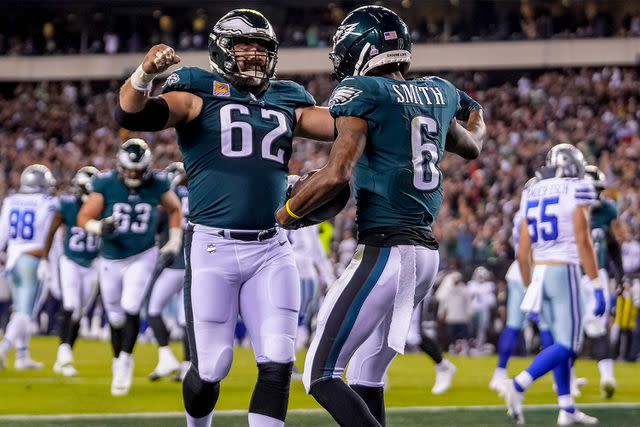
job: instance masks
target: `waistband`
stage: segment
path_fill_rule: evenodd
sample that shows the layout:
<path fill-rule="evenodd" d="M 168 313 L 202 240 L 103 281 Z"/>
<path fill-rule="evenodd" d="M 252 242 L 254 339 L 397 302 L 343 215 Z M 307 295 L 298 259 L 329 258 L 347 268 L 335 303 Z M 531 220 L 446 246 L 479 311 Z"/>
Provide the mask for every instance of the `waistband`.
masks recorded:
<path fill-rule="evenodd" d="M 252 241 L 262 241 L 270 239 L 276 235 L 279 229 L 275 227 L 263 230 L 237 230 L 223 229 L 197 224 L 189 223 L 189 229 L 196 231 L 201 231 L 210 234 L 216 235 L 225 239 L 231 240 Z"/>

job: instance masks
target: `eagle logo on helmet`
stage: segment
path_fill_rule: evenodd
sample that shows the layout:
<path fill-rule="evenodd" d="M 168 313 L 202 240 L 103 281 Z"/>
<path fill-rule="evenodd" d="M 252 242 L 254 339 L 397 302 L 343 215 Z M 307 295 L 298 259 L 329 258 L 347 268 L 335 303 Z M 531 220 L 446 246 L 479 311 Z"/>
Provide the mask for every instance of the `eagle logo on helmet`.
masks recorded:
<path fill-rule="evenodd" d="M 351 23 L 353 24 L 348 24 L 342 25 L 338 28 L 333 38 L 334 44 L 338 44 L 342 42 L 347 36 L 354 32 L 358 25 L 358 23 Z"/>

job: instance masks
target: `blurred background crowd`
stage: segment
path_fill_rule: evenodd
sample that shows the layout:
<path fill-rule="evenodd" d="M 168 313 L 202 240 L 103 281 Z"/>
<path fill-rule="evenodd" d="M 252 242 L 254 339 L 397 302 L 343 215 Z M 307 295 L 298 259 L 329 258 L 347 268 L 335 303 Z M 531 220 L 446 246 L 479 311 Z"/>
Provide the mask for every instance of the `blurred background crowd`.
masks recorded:
<path fill-rule="evenodd" d="M 480 158 L 469 163 L 450 153 L 440 164 L 445 178 L 445 201 L 434 228 L 440 244 L 441 269 L 461 272 L 470 308 L 468 319 L 475 342 L 451 350 L 466 351 L 471 347 L 481 352 L 485 341 L 492 342 L 504 325 L 506 292 L 504 273 L 514 258 L 511 239 L 512 217 L 519 203 L 520 191 L 526 181 L 543 162 L 545 154 L 552 145 L 563 142 L 575 143 L 583 152 L 589 163 L 598 165 L 607 177 L 606 196 L 615 202 L 621 214 L 622 232 L 618 237 L 622 243 L 625 272 L 630 279 L 640 273 L 640 107 L 640 80 L 637 69 L 609 67 L 509 73 L 485 72 L 443 74 L 452 82 L 478 100 L 484 107 L 489 136 Z M 43 163 L 50 167 L 58 182 L 59 190 L 64 192 L 77 169 L 88 164 L 104 169 L 113 167 L 117 148 L 124 139 L 132 135 L 120 129 L 112 118 L 120 82 L 52 82 L 0 84 L 0 197 L 17 188 L 21 170 L 31 163 Z M 344 269 L 356 246 L 355 207 L 352 202 L 333 222 L 322 227 L 322 237 L 338 275 Z M 291 172 L 300 174 L 325 164 L 330 144 L 298 139 L 290 164 Z M 180 159 L 173 129 L 161 132 L 136 134 L 146 139 L 153 148 L 156 168 Z M 319 104 L 325 104 L 335 84 L 328 75 L 288 76 L 304 84 Z M 480 331 L 473 319 L 480 310 L 487 320 L 480 323 Z M 446 316 L 434 317 L 443 325 Z M 478 276 L 477 266 L 487 267 Z M 8 299 L 0 290 L 0 301 Z M 448 342 L 445 332 L 441 337 L 444 343 Z M 637 307 L 640 303 L 636 297 L 633 303 Z"/>
<path fill-rule="evenodd" d="M 182 51 L 192 49 L 206 49 L 209 30 L 216 20 L 229 9 L 228 2 L 192 1 L 186 4 L 160 0 L 153 2 L 142 0 L 108 2 L 72 1 L 60 2 L 48 0 L 38 1 L 38 13 L 34 14 L 32 8 L 15 7 L 33 0 L 7 0 L 0 4 L 0 55 L 22 55 L 143 52 L 149 46 L 159 43 L 169 44 Z M 560 1 L 538 0 L 433 0 L 428 2 L 415 0 L 389 0 L 384 3 L 397 10 L 410 27 L 413 42 L 449 42 L 608 37 L 640 37 L 640 6 L 637 2 L 620 0 L 566 0 Z M 372 2 L 356 0 L 326 2 L 317 0 L 283 0 L 276 5 L 268 1 L 247 1 L 246 7 L 258 7 L 280 30 L 281 46 L 316 47 L 329 47 L 331 36 L 348 11 L 358 6 Z M 73 8 L 59 6 L 65 3 L 73 3 Z"/>

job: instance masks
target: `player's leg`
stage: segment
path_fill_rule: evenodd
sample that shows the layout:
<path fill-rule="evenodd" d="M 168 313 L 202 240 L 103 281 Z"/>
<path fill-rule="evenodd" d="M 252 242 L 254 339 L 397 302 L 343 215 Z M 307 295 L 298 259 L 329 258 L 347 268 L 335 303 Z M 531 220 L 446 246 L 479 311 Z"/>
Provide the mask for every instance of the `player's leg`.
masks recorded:
<path fill-rule="evenodd" d="M 499 338 L 498 345 L 498 360 L 497 365 L 489 384 L 489 388 L 497 392 L 507 377 L 508 379 L 507 368 L 508 362 L 518 341 L 525 319 L 525 315 L 520 308 L 525 292 L 524 284 L 520 281 L 508 280 L 507 284 L 508 288 L 507 301 L 507 314 L 506 325 Z"/>
<path fill-rule="evenodd" d="M 190 350 L 189 348 L 188 335 L 186 329 L 186 320 L 184 302 L 184 285 L 180 290 L 177 297 L 178 302 L 177 313 L 177 317 L 178 325 L 182 328 L 183 334 L 182 338 L 183 354 L 183 360 L 180 365 L 180 371 L 172 378 L 176 381 L 182 381 L 184 378 L 191 364 Z M 184 270 L 181 270 L 184 283 Z"/>
<path fill-rule="evenodd" d="M 192 364 L 183 381 L 183 396 L 188 427 L 208 427 L 211 423 L 214 408 L 218 398 L 220 388 L 219 383 L 228 373 L 233 359 L 233 343 L 235 324 L 238 314 L 238 298 L 240 279 L 239 264 L 236 255 L 236 243 L 231 240 L 226 240 L 212 233 L 206 233 L 206 229 L 193 231 L 193 227 L 189 227 L 185 235 L 185 256 L 186 262 L 184 296 L 186 323 Z"/>
<path fill-rule="evenodd" d="M 122 347 L 123 332 L 126 318 L 124 310 L 121 305 L 123 286 L 122 282 L 124 270 L 127 264 L 125 260 L 112 260 L 100 258 L 98 262 L 98 269 L 101 300 L 106 314 L 110 329 L 111 344 L 113 352 L 112 367 L 112 376 L 111 391 L 112 395 L 119 395 L 126 394 L 123 384 L 123 369 L 120 364 L 119 359 Z"/>
<path fill-rule="evenodd" d="M 306 344 L 309 339 L 311 318 L 314 310 L 314 301 L 317 289 L 317 281 L 315 277 L 300 277 L 300 305 L 298 327 L 295 346 L 296 351 L 302 349 Z"/>
<path fill-rule="evenodd" d="M 603 288 L 606 306 L 605 315 L 597 317 L 593 313 L 595 305 L 594 292 L 589 280 L 583 280 L 582 287 L 585 304 L 585 315 L 584 324 L 585 334 L 590 343 L 591 353 L 591 357 L 598 361 L 598 366 L 600 374 L 600 386 L 603 397 L 609 398 L 613 396 L 616 385 L 610 340 L 608 334 L 608 327 L 610 298 L 608 292 L 609 279 L 606 270 L 602 269 L 599 271 L 600 281 L 604 284 Z"/>
<path fill-rule="evenodd" d="M 393 310 L 389 310 L 383 319 L 363 344 L 358 347 L 349 361 L 349 365 L 346 376 L 349 386 L 363 399 L 371 413 L 381 425 L 385 426 L 384 388 L 385 374 L 397 352 L 389 346 L 389 337 L 393 316 Z M 416 279 L 417 285 L 414 298 L 414 306 L 421 307 L 420 302 L 428 292 L 432 285 L 438 268 L 439 261 L 437 252 L 421 247 L 416 247 Z M 443 369 L 448 361 L 442 359 L 436 366 L 437 372 L 436 384 L 440 384 L 441 389 L 436 389 L 436 394 L 440 394 L 446 391 L 450 386 L 455 367 L 450 370 L 451 374 L 445 373 Z M 419 316 L 414 307 L 413 317 Z M 437 371 L 440 364 L 441 371 Z"/>
<path fill-rule="evenodd" d="M 149 324 L 158 343 L 158 364 L 148 377 L 153 381 L 174 374 L 179 370 L 180 366 L 178 361 L 169 346 L 169 332 L 162 317 L 162 311 L 169 301 L 182 287 L 184 280 L 184 270 L 171 269 L 165 268 L 152 286 L 151 294 L 149 299 L 148 308 Z"/>
<path fill-rule="evenodd" d="M 13 344 L 16 349 L 16 354 L 14 366 L 16 370 L 31 369 L 41 369 L 44 364 L 32 360 L 29 353 L 30 325 L 31 320 L 40 291 L 41 285 L 37 279 L 37 267 L 39 262 L 39 258 L 29 255 L 21 255 L 12 270 L 12 276 L 14 284 L 14 310 L 16 318 L 16 329 Z"/>
<path fill-rule="evenodd" d="M 53 368 L 55 372 L 67 376 L 74 376 L 78 374 L 73 364 L 73 358 L 72 347 L 77 335 L 76 325 L 79 325 L 79 321 L 81 309 L 82 283 L 85 279 L 86 271 L 82 270 L 77 264 L 70 260 L 65 256 L 61 256 L 59 262 L 60 265 L 59 270 L 63 308 L 63 316 L 60 334 L 60 344 L 58 348 L 56 361 Z"/>
<path fill-rule="evenodd" d="M 140 328 L 140 310 L 149 290 L 149 272 L 153 271 L 158 255 L 158 247 L 153 247 L 129 259 L 123 271 L 122 282 L 122 293 L 120 302 L 125 316 L 124 326 L 122 332 L 122 345 L 118 361 L 119 368 L 118 385 L 122 394 L 127 394 L 132 383 L 134 366 L 133 352 Z"/>
<path fill-rule="evenodd" d="M 240 313 L 244 321 L 253 347 L 258 368 L 258 378 L 251 398 L 248 417 L 250 426 L 271 427 L 283 426 L 287 411 L 290 383 L 295 352 L 294 346 L 298 322 L 298 310 L 300 306 L 300 283 L 290 244 L 277 236 L 265 243 L 258 254 L 250 249 L 239 254 L 239 259 L 243 265 L 255 265 L 257 260 L 261 263 L 251 278 L 244 283 L 240 291 Z"/>
<path fill-rule="evenodd" d="M 399 278 L 401 263 L 399 248 L 382 248 L 370 246 L 360 246 L 349 266 L 328 293 L 318 314 L 316 333 L 306 357 L 303 381 L 306 389 L 334 418 L 340 425 L 380 425 L 359 395 L 342 381 L 341 377 L 345 367 L 354 353 L 369 337 L 392 309 Z"/>

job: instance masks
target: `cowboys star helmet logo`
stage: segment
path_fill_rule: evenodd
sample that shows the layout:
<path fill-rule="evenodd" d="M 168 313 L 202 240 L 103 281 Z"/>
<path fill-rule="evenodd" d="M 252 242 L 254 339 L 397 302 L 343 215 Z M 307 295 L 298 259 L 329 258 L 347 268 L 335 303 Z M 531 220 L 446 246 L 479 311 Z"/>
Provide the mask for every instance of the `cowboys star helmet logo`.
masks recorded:
<path fill-rule="evenodd" d="M 348 24 L 340 26 L 337 30 L 335 35 L 334 36 L 334 45 L 338 44 L 350 34 L 352 33 L 354 29 L 358 26 L 358 23 L 351 23 L 353 24 Z"/>
<path fill-rule="evenodd" d="M 329 101 L 329 108 L 338 105 L 343 105 L 348 103 L 357 97 L 362 93 L 362 90 L 351 87 L 346 86 L 342 86 L 335 90 L 331 97 Z"/>

